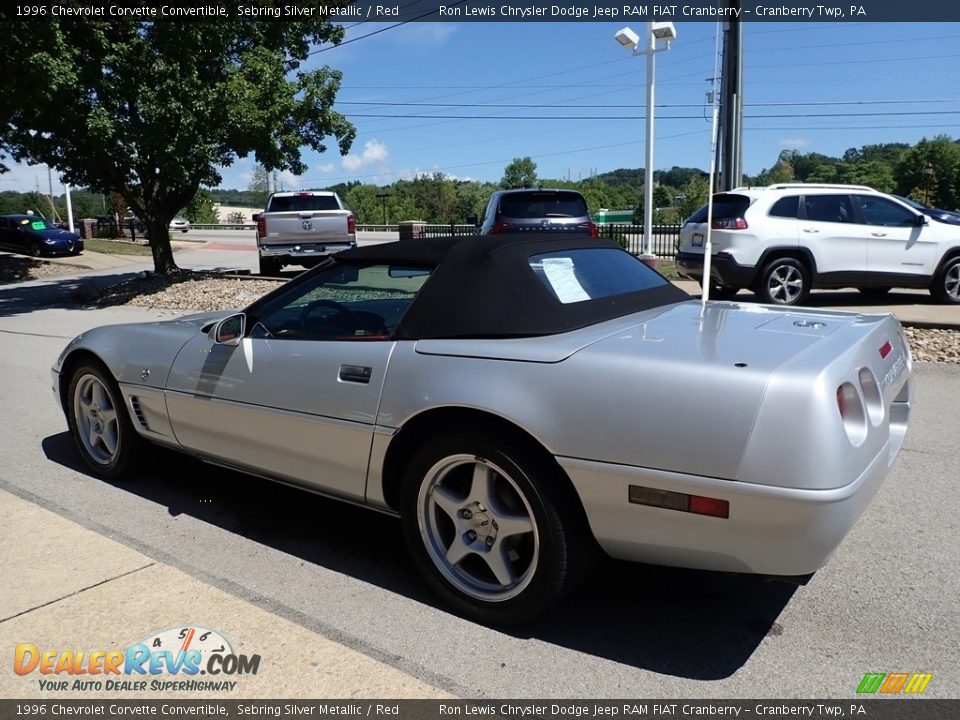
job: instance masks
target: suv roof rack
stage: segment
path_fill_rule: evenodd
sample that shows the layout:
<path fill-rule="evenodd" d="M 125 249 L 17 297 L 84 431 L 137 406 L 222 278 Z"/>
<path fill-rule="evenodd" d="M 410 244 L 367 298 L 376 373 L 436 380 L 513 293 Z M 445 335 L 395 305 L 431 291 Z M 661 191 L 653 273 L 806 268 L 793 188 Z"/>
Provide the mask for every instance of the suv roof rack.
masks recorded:
<path fill-rule="evenodd" d="M 875 189 L 867 186 L 859 185 L 824 183 L 779 183 L 768 186 L 768 189 L 830 189 L 851 190 L 877 192 Z"/>

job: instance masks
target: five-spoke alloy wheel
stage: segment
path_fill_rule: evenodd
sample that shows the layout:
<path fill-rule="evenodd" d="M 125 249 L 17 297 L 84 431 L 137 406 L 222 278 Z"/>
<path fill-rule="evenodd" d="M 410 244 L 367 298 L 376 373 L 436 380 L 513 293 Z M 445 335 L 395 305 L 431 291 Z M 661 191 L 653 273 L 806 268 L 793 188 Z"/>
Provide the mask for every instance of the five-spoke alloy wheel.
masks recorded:
<path fill-rule="evenodd" d="M 793 258 L 785 257 L 776 259 L 766 265 L 760 276 L 757 288 L 757 294 L 762 302 L 783 305 L 796 305 L 801 304 L 809 292 L 811 287 L 809 273 L 804 265 L 799 261 Z"/>
<path fill-rule="evenodd" d="M 945 303 L 956 304 L 960 303 L 960 257 L 954 257 L 947 261 L 937 275 L 931 287 L 931 294 L 939 301 Z"/>
<path fill-rule="evenodd" d="M 554 462 L 514 439 L 451 434 L 431 439 L 415 453 L 404 473 L 402 519 L 405 538 L 419 570 L 439 595 L 463 614 L 483 622 L 499 624 L 521 623 L 546 609 L 574 584 L 586 564 L 583 560 L 591 548 L 584 536 L 583 523 L 560 483 L 565 482 Z"/>
<path fill-rule="evenodd" d="M 91 361 L 80 364 L 72 373 L 68 390 L 68 422 L 71 433 L 84 460 L 94 473 L 105 478 L 115 478 L 124 474 L 143 453 L 146 443 L 133 429 L 120 392 L 114 380 L 100 364 Z"/>

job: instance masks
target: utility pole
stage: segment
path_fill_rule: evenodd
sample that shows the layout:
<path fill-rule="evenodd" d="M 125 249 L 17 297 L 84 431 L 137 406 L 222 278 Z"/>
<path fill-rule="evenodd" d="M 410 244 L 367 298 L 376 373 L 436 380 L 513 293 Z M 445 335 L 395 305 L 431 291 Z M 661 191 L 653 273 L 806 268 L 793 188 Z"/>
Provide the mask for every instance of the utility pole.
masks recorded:
<path fill-rule="evenodd" d="M 743 91 L 743 55 L 742 22 L 733 15 L 727 22 L 724 37 L 720 124 L 720 140 L 717 148 L 720 170 L 718 190 L 731 190 L 742 183 Z M 725 0 L 726 8 L 741 10 L 741 0 Z"/>

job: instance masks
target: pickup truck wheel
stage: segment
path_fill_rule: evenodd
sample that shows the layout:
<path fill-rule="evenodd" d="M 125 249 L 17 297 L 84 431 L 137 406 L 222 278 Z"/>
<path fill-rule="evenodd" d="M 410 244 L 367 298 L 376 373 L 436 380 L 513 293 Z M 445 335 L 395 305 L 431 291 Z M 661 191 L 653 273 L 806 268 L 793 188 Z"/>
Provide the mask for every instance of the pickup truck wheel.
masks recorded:
<path fill-rule="evenodd" d="M 793 258 L 786 257 L 773 260 L 764 267 L 759 279 L 756 291 L 762 302 L 770 304 L 787 305 L 798 305 L 802 303 L 811 289 L 811 285 L 809 273 L 803 263 Z"/>
<path fill-rule="evenodd" d="M 503 625 L 521 623 L 545 611 L 576 583 L 586 562 L 589 539 L 584 537 L 575 513 L 564 503 L 565 497 L 556 487 L 557 481 L 542 459 L 511 438 L 453 433 L 432 438 L 413 455 L 403 475 L 401 518 L 404 537 L 416 565 L 432 589 L 459 613 L 482 622 Z"/>
<path fill-rule="evenodd" d="M 259 258 L 259 265 L 260 275 L 264 275 L 271 276 L 279 274 L 282 267 L 280 261 L 274 258 L 264 257 Z"/>
<path fill-rule="evenodd" d="M 930 289 L 932 296 L 940 302 L 951 304 L 960 304 L 960 257 L 954 257 L 947 261 L 936 277 Z"/>
<path fill-rule="evenodd" d="M 88 361 L 81 364 L 73 371 L 68 388 L 68 426 L 75 443 L 88 467 L 99 477 L 110 479 L 122 477 L 144 456 L 149 445 L 133 428 L 119 388 L 109 373 L 100 363 Z"/>

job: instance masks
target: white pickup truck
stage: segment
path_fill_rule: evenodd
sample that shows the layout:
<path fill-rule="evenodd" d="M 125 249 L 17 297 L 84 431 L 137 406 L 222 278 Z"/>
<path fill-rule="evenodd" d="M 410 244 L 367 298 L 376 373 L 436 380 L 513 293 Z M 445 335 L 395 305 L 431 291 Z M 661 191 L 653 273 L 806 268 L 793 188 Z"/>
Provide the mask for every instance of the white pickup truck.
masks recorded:
<path fill-rule="evenodd" d="M 262 276 L 276 274 L 286 265 L 299 265 L 311 268 L 327 255 L 356 246 L 356 226 L 354 214 L 344 206 L 337 193 L 326 191 L 276 192 L 269 197 L 264 212 L 252 215 L 257 227 L 256 237 L 259 254 L 259 265 Z"/>

